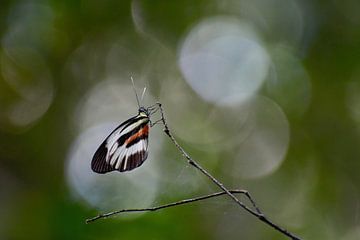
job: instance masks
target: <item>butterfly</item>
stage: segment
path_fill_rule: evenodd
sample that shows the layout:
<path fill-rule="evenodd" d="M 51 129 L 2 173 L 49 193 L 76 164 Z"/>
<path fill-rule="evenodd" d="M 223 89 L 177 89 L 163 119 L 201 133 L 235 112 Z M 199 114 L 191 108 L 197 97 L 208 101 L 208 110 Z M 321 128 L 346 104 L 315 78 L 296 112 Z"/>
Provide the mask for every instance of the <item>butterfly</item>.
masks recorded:
<path fill-rule="evenodd" d="M 137 101 L 139 107 L 137 115 L 125 121 L 112 131 L 99 147 L 92 158 L 91 164 L 91 168 L 94 172 L 102 174 L 113 171 L 119 171 L 121 172 L 130 171 L 142 165 L 148 156 L 148 139 L 150 126 L 154 126 L 157 121 L 153 124 L 150 120 L 150 115 L 157 111 L 156 104 L 147 108 L 141 107 L 140 106 L 137 94 L 133 83 L 133 85 Z M 142 98 L 146 89 L 145 87 L 142 96 Z"/>

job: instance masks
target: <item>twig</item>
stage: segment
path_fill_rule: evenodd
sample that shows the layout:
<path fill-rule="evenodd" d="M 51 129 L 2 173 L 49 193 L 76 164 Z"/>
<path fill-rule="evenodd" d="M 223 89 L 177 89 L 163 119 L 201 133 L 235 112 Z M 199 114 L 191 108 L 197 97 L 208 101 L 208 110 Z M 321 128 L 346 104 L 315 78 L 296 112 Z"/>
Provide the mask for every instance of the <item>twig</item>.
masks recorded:
<path fill-rule="evenodd" d="M 86 220 L 86 223 L 90 223 L 94 221 L 116 215 L 117 214 L 128 212 L 135 212 L 154 211 L 162 209 L 185 204 L 215 197 L 226 194 L 233 200 L 241 207 L 248 212 L 259 219 L 261 221 L 293 240 L 302 240 L 285 229 L 279 226 L 267 218 L 258 207 L 248 191 L 244 190 L 229 190 L 219 181 L 215 178 L 186 153 L 184 149 L 178 144 L 176 140 L 172 135 L 166 121 L 161 103 L 157 103 L 157 105 L 160 110 L 161 117 L 160 121 L 164 124 L 164 130 L 163 130 L 177 148 L 186 159 L 189 164 L 194 167 L 201 172 L 206 176 L 222 190 L 222 192 L 215 193 L 195 198 L 182 200 L 177 202 L 172 203 L 155 207 L 138 209 L 125 209 L 111 212 L 103 214 L 97 216 Z M 255 210 L 247 206 L 242 202 L 234 195 L 236 193 L 242 193 L 248 198 L 252 205 Z M 158 121 L 154 122 L 157 123 Z"/>
<path fill-rule="evenodd" d="M 179 206 L 185 204 L 199 201 L 223 195 L 228 193 L 224 192 L 219 192 L 198 197 L 189 199 L 182 200 L 175 202 L 167 204 L 149 208 L 129 209 L 124 209 L 107 213 L 98 215 L 98 216 L 91 218 L 86 220 L 86 223 L 90 223 L 99 219 L 107 218 L 121 213 L 134 212 L 140 212 L 155 211 L 170 207 Z M 246 194 L 247 192 L 248 191 L 240 190 L 231 190 L 229 191 L 233 194 L 239 193 Z"/>
<path fill-rule="evenodd" d="M 164 131 L 184 157 L 187 159 L 188 163 L 197 169 L 205 175 L 221 189 L 232 199 L 240 206 L 248 212 L 256 217 L 260 220 L 288 237 L 294 240 L 301 240 L 301 239 L 283 228 L 274 223 L 265 216 L 257 206 L 249 193 L 246 190 L 244 193 L 249 199 L 254 206 L 256 210 L 256 212 L 248 207 L 239 200 L 238 200 L 234 194 L 230 191 L 219 181 L 203 168 L 186 153 L 184 149 L 180 146 L 172 135 L 166 121 L 161 103 L 156 103 L 159 107 L 161 113 L 161 117 L 164 127 Z"/>

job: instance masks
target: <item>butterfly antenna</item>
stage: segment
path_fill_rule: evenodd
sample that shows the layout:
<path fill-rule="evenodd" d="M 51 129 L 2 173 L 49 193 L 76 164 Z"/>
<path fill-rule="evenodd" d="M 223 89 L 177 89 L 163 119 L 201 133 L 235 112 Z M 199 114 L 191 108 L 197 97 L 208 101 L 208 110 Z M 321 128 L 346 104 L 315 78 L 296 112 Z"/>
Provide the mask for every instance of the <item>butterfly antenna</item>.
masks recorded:
<path fill-rule="evenodd" d="M 139 109 L 140 108 L 140 104 L 139 100 L 135 87 L 134 81 L 132 76 L 131 75 L 131 79 L 133 87 L 133 88 L 136 98 Z"/>
<path fill-rule="evenodd" d="M 141 97 L 140 101 L 143 101 L 144 95 L 145 93 L 147 88 L 145 87 L 144 87 Z"/>

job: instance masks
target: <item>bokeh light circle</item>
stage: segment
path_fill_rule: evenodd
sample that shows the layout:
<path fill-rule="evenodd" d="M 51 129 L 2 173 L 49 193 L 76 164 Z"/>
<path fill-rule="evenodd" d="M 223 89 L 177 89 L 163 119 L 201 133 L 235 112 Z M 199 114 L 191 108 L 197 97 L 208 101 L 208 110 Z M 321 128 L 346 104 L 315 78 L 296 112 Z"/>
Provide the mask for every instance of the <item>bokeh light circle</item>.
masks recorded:
<path fill-rule="evenodd" d="M 222 12 L 236 15 L 252 23 L 260 33 L 265 36 L 268 41 L 279 42 L 285 43 L 297 48 L 302 48 L 307 47 L 302 45 L 307 44 L 311 35 L 309 33 L 311 29 L 309 26 L 306 26 L 307 21 L 311 21 L 312 25 L 316 23 L 314 18 L 305 9 L 310 7 L 309 3 L 304 3 L 300 1 L 290 0 L 217 0 L 219 8 Z"/>
<path fill-rule="evenodd" d="M 271 48 L 270 52 L 272 59 L 272 64 L 269 76 L 265 85 L 266 94 L 272 99 L 276 101 L 284 110 L 288 116 L 297 117 L 301 117 L 307 110 L 311 100 L 312 91 L 312 87 L 309 75 L 307 71 L 304 67 L 300 59 L 296 56 L 291 48 L 285 45 L 279 44 Z"/>
<path fill-rule="evenodd" d="M 52 50 L 57 46 L 51 42 L 53 36 L 59 32 L 54 27 L 54 13 L 51 7 L 45 3 L 25 2 L 20 2 L 8 8 L 9 13 L 4 23 L 4 30 L 1 37 L 0 66 L 0 70 L 4 84 L 0 90 L 0 95 L 5 96 L 0 104 L 0 128 L 13 132 L 21 132 L 28 129 L 36 123 L 48 110 L 53 100 L 55 93 L 55 88 L 53 84 L 53 78 L 50 67 L 48 65 L 47 57 Z"/>
<path fill-rule="evenodd" d="M 0 70 L 7 87 L 16 93 L 16 97 L 12 97 L 10 101 L 1 103 L 2 107 L 2 111 L 0 115 L 3 118 L 1 122 L 7 127 L 14 130 L 19 130 L 27 128 L 33 124 L 45 114 L 53 101 L 54 93 L 53 78 L 44 58 L 35 49 L 20 47 L 7 47 L 0 56 Z"/>
<path fill-rule="evenodd" d="M 248 135 L 243 141 L 241 141 L 235 151 L 234 161 L 229 170 L 234 178 L 242 177 L 243 178 L 257 178 L 265 176 L 277 170 L 278 168 L 284 160 L 287 152 L 290 136 L 289 124 L 287 119 L 281 108 L 273 101 L 268 98 L 259 96 L 251 99 L 245 104 L 242 107 L 241 114 L 248 114 L 246 125 L 249 128 Z"/>
<path fill-rule="evenodd" d="M 185 38 L 179 52 L 179 63 L 181 71 L 187 82 L 197 94 L 198 94 L 205 100 L 209 102 L 221 105 L 233 105 L 241 102 L 254 95 L 261 86 L 267 75 L 270 62 L 270 59 L 258 36 L 251 26 L 235 18 L 227 17 L 212 17 L 204 20 L 192 28 L 190 32 Z"/>

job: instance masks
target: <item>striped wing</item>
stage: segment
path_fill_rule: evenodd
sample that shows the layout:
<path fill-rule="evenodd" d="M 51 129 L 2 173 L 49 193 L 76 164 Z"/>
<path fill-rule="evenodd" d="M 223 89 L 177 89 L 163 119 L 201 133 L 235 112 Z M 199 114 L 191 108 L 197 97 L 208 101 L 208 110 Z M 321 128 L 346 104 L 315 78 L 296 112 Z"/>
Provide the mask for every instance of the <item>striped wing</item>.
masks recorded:
<path fill-rule="evenodd" d="M 105 173 L 116 170 L 122 172 L 129 171 L 142 165 L 142 164 L 146 159 L 148 155 L 148 150 L 149 119 L 146 115 L 140 114 L 135 117 L 129 119 L 116 128 L 105 140 L 96 151 L 93 157 L 91 165 L 92 170 L 97 173 Z"/>

